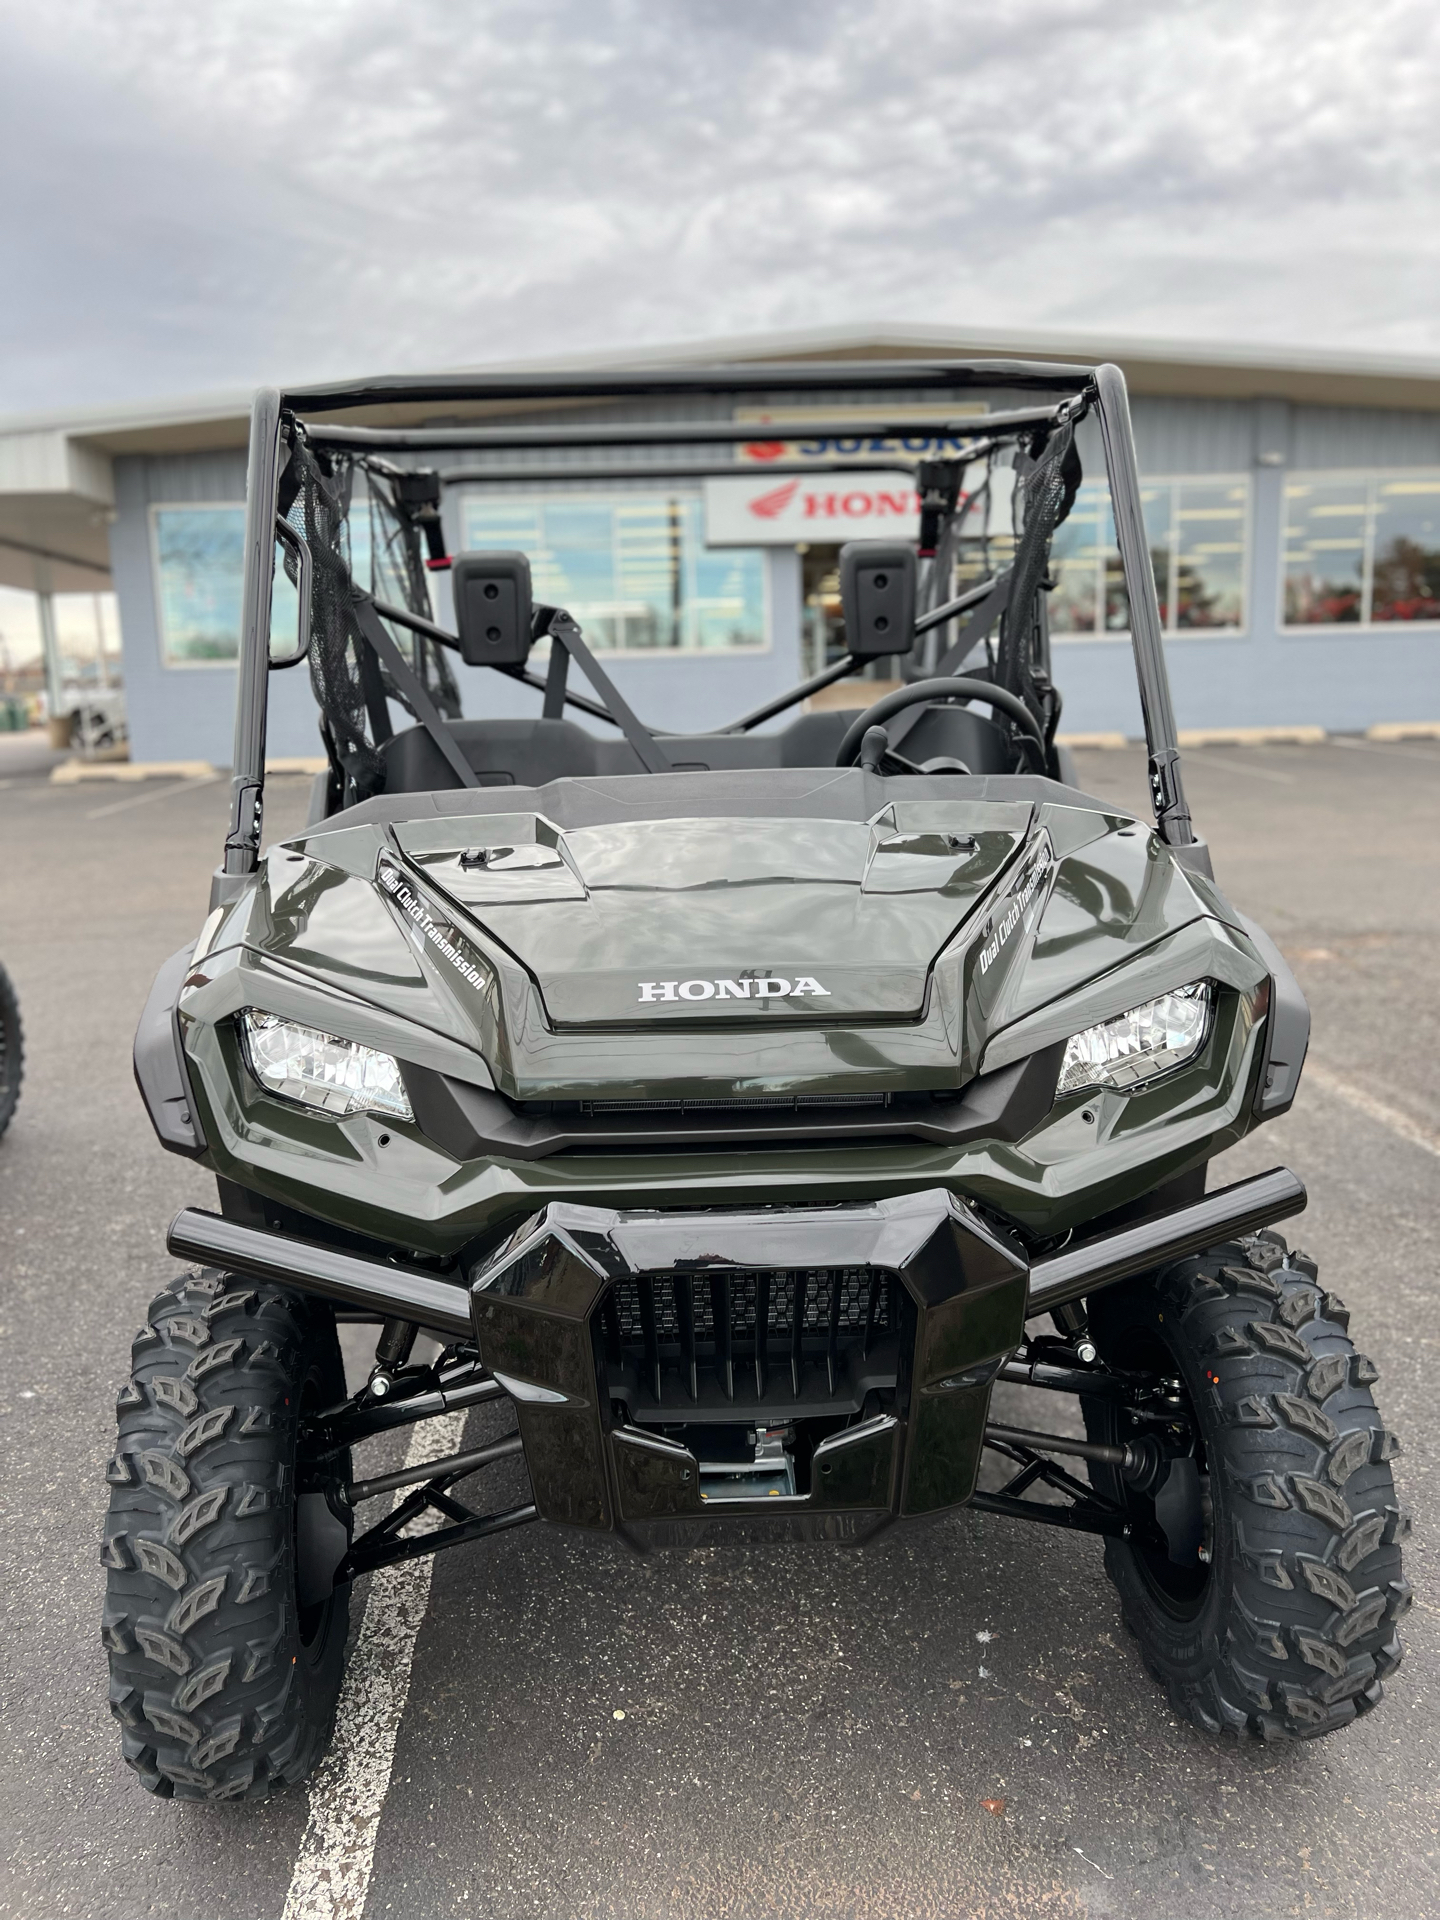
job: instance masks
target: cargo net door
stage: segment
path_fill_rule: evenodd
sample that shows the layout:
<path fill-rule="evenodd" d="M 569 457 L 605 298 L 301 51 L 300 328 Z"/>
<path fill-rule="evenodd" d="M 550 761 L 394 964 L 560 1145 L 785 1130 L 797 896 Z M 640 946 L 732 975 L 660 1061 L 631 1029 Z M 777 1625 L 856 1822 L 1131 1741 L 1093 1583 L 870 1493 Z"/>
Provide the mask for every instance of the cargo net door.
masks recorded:
<path fill-rule="evenodd" d="M 280 510 L 309 544 L 312 562 L 310 675 L 320 714 L 320 729 L 332 770 L 332 811 L 378 793 L 384 785 L 383 747 L 393 733 L 389 701 L 419 717 L 364 639 L 355 614 L 355 590 L 370 594 L 380 606 L 392 605 L 432 620 L 421 525 L 429 504 L 414 477 L 377 460 L 314 449 L 297 435 L 281 484 Z M 460 717 L 460 695 L 446 654 L 436 643 L 394 622 L 388 631 L 442 715 Z M 287 551 L 286 571 L 295 580 L 295 563 Z"/>

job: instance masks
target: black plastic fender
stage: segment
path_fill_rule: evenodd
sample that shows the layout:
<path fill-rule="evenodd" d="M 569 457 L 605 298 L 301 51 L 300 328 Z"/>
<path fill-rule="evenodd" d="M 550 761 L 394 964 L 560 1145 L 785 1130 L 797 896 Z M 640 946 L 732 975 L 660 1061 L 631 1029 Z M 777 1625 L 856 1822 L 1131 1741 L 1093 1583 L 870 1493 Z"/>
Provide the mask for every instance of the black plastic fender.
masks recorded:
<path fill-rule="evenodd" d="M 1271 993 L 1263 1062 L 1253 1108 L 1257 1116 L 1268 1119 L 1285 1113 L 1293 1103 L 1307 1051 L 1311 1024 L 1309 1007 L 1295 977 L 1276 944 L 1260 925 L 1245 915 L 1235 911 L 1233 918 L 1255 947 L 1271 976 Z"/>
<path fill-rule="evenodd" d="M 185 1063 L 176 1011 L 179 992 L 188 971 L 194 949 L 193 942 L 167 959 L 159 970 L 146 1001 L 135 1036 L 133 1059 L 135 1079 L 160 1144 L 167 1150 L 195 1159 L 206 1152 L 208 1146 L 196 1115 Z"/>

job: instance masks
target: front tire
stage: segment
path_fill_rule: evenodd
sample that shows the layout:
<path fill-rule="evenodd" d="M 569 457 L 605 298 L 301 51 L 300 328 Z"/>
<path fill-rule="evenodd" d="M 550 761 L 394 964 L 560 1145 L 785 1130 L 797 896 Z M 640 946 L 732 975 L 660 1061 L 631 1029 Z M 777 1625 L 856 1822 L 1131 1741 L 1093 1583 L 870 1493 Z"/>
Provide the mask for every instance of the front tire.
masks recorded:
<path fill-rule="evenodd" d="M 18 1102 L 23 1074 L 23 1036 L 18 1001 L 13 984 L 4 967 L 0 964 L 0 1134 L 4 1134 Z"/>
<path fill-rule="evenodd" d="M 1107 1540 L 1105 1564 L 1146 1664 L 1178 1714 L 1206 1730 L 1268 1740 L 1313 1738 L 1334 1731 L 1377 1704 L 1402 1653 L 1395 1625 L 1411 1601 L 1399 1554 L 1410 1520 L 1397 1502 L 1389 1462 L 1400 1446 L 1381 1423 L 1370 1389 L 1378 1370 L 1351 1345 L 1344 1303 L 1319 1287 L 1315 1264 L 1266 1232 L 1177 1263 L 1157 1277 L 1097 1293 L 1090 1304 L 1090 1332 L 1109 1367 L 1174 1382 L 1169 1390 L 1192 1437 L 1178 1448 L 1197 1463 L 1174 1481 L 1194 1502 L 1191 1533 L 1173 1504 L 1164 1511 L 1170 1534 L 1157 1527 L 1157 1502 L 1114 1467 L 1091 1467 L 1097 1491 L 1131 1510 L 1137 1524 L 1133 1538 Z M 1093 1439 L 1133 1442 L 1142 1430 L 1118 1404 L 1086 1401 L 1086 1424 Z"/>
<path fill-rule="evenodd" d="M 348 1541 L 348 1529 L 310 1482 L 299 1446 L 300 1416 L 344 1399 L 343 1368 L 331 1309 L 277 1286 L 208 1271 L 183 1275 L 158 1295 L 132 1349 L 132 1376 L 118 1397 L 119 1439 L 107 1472 L 112 1491 L 102 1556 L 108 1577 L 102 1636 L 110 1659 L 110 1708 L 121 1724 L 123 1756 L 151 1793 L 187 1798 L 257 1797 L 307 1778 L 329 1741 L 343 1669 L 348 1625 L 348 1589 L 328 1583 Z"/>

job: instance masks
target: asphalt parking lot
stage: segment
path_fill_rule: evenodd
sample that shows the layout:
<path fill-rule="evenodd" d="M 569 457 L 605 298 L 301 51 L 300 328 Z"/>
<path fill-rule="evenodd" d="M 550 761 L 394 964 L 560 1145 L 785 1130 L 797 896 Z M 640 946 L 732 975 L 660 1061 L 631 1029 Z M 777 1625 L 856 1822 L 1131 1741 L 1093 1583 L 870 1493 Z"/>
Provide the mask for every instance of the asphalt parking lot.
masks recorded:
<path fill-rule="evenodd" d="M 178 1206 L 213 1202 L 209 1177 L 157 1148 L 130 1078 L 130 1038 L 154 968 L 198 928 L 226 814 L 226 784 L 49 785 L 46 757 L 0 737 L 0 954 L 18 984 L 30 1066 L 18 1116 L 0 1148 L 0 1404 L 4 1419 L 0 1727 L 0 1915 L 251 1916 L 482 1914 L 488 1916 L 1103 1916 L 1440 1915 L 1440 1661 L 1433 1561 L 1440 1501 L 1440 1089 L 1440 743 L 1207 750 L 1186 759 L 1191 801 L 1222 883 L 1286 948 L 1315 1009 L 1312 1063 L 1294 1112 L 1213 1164 L 1212 1186 L 1284 1161 L 1309 1183 L 1311 1206 L 1292 1231 L 1353 1310 L 1352 1332 L 1380 1367 L 1380 1405 L 1406 1445 L 1396 1476 L 1416 1515 L 1406 1656 L 1381 1709 L 1329 1741 L 1281 1751 L 1238 1749 L 1176 1724 L 1122 1629 L 1097 1542 L 969 1513 L 865 1555 L 760 1548 L 639 1560 L 536 1526 L 436 1562 L 367 1881 L 327 1903 L 303 1794 L 248 1808 L 152 1801 L 126 1771 L 105 1702 L 98 1552 L 114 1394 L 147 1300 L 168 1271 L 162 1233 Z M 1142 757 L 1132 751 L 1079 755 L 1091 791 L 1139 801 Z M 266 827 L 279 838 L 303 819 L 304 781 L 274 782 Z M 1035 1415 L 1013 1388 L 1004 1411 Z M 303 1847 L 311 1879 L 292 1889 Z"/>

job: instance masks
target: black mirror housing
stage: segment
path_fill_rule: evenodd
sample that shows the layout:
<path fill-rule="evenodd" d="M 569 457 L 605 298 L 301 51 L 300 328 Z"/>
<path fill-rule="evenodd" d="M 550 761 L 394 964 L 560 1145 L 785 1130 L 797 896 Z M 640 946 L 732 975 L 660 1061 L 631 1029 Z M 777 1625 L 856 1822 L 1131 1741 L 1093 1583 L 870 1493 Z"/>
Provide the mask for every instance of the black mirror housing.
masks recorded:
<path fill-rule="evenodd" d="M 523 552 L 464 553 L 455 557 L 451 573 L 456 625 L 463 658 L 468 665 L 511 667 L 524 665 L 532 646 L 532 587 L 529 560 Z"/>
<path fill-rule="evenodd" d="M 847 648 L 853 657 L 866 660 L 908 652 L 913 648 L 917 585 L 917 561 L 914 547 L 900 543 L 864 541 L 845 544 L 840 553 L 840 589 Z"/>

